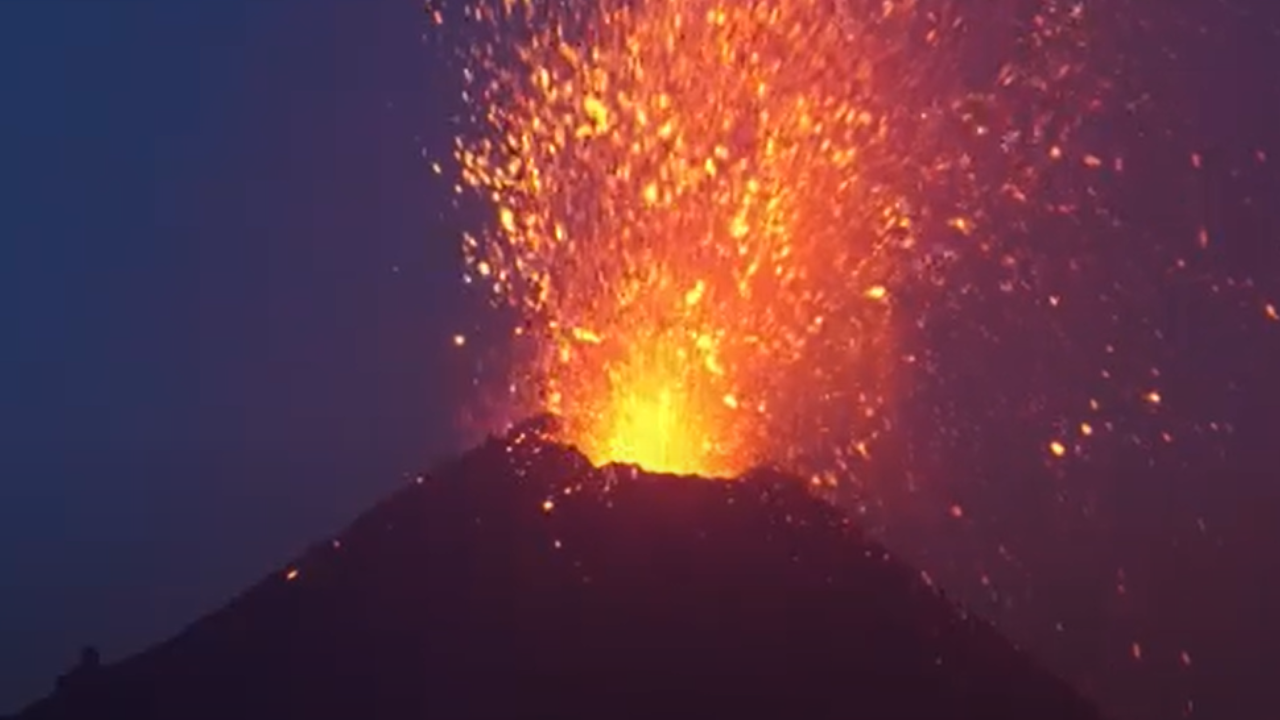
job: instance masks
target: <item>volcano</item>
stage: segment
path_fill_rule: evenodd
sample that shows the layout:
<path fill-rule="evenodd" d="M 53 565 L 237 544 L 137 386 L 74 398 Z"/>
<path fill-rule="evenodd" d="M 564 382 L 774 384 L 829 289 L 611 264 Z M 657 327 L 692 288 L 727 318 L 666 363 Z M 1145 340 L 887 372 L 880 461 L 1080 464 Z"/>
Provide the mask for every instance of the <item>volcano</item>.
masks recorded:
<path fill-rule="evenodd" d="M 1099 717 L 1093 706 L 1002 638 L 991 626 L 956 605 L 794 478 L 761 470 L 730 482 L 650 474 L 633 467 L 594 467 L 573 449 L 542 440 L 536 426 L 525 426 L 487 442 L 415 481 L 231 602 L 166 642 L 113 665 L 81 668 L 63 678 L 54 694 L 26 709 L 19 718 L 164 718 L 238 720 L 293 718 L 840 718 L 1079 720 Z"/>

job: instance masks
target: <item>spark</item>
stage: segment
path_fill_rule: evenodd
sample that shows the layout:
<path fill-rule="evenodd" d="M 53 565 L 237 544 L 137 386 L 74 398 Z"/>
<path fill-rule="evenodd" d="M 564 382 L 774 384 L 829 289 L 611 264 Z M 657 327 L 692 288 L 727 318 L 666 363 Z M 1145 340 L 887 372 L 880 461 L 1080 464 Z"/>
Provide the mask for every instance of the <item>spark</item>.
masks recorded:
<path fill-rule="evenodd" d="M 731 477 L 767 459 L 803 473 L 839 466 L 882 436 L 911 366 L 930 367 L 927 357 L 904 352 L 905 332 L 949 305 L 934 289 L 961 256 L 1014 271 L 1027 250 L 996 234 L 990 217 L 1053 216 L 1080 203 L 1048 191 L 1031 200 L 1043 174 L 1102 173 L 1101 155 L 1081 151 L 1079 166 L 1051 163 L 1073 146 L 1070 135 L 1098 98 L 1051 113 L 1025 113 L 1039 98 L 1085 87 L 1079 69 L 1087 38 L 1081 8 L 1047 0 L 1022 41 L 1040 47 L 1044 59 L 1008 63 L 978 88 L 952 69 L 967 53 L 959 5 L 916 0 L 894 3 L 775 0 L 729 3 L 718 0 L 606 0 L 593 6 L 479 0 L 468 14 L 521 41 L 512 53 L 481 42 L 468 53 L 467 96 L 475 101 L 477 124 L 461 134 L 455 151 L 463 182 L 493 204 L 491 231 L 463 244 L 471 274 L 488 278 L 495 303 L 516 308 L 526 321 L 520 337 L 529 348 L 515 372 L 529 396 L 512 401 L 562 417 L 561 438 L 597 462 L 637 463 L 649 469 Z M 1019 287 L 1011 275 L 1000 286 Z"/>
<path fill-rule="evenodd" d="M 1187 312 L 1169 321 L 1169 288 L 1262 291 L 1231 279 L 1212 263 L 1234 242 L 1228 226 L 1188 217 L 1170 232 L 1135 225 L 1115 186 L 1153 180 L 1152 155 L 1179 168 L 1186 187 L 1224 171 L 1218 153 L 1209 160 L 1169 134 L 1123 129 L 1178 116 L 1149 97 L 1142 77 L 1126 75 L 1128 54 L 1146 44 L 1121 42 L 1119 26 L 1148 24 L 1127 5 L 1104 17 L 1078 2 L 964 3 L 954 0 L 602 0 L 596 3 L 471 0 L 466 50 L 465 96 L 472 109 L 455 142 L 456 192 L 477 198 L 489 214 L 485 229 L 464 239 L 465 279 L 517 318 L 499 387 L 514 416 L 546 411 L 560 418 L 550 438 L 575 446 L 592 461 L 709 477 L 733 477 L 764 461 L 805 479 L 815 493 L 835 488 L 872 530 L 922 517 L 963 519 L 948 530 L 984 534 L 985 555 L 966 569 L 983 597 L 1013 598 L 1016 583 L 994 566 L 1017 567 L 1036 553 L 996 539 L 976 494 L 1026 497 L 1036 483 L 978 452 L 1003 455 L 1006 445 L 1042 461 L 1036 471 L 1082 481 L 1053 505 L 1069 514 L 1031 523 L 1045 531 L 1113 515 L 1084 465 L 1133 451 L 1151 465 L 1220 426 L 1184 416 L 1192 400 L 1174 366 L 1150 369 L 1196 331 Z M 1143 593 L 1122 574 L 1096 587 L 1104 602 L 1132 602 Z M 1233 307 L 1280 321 L 1276 305 L 1250 294 Z M 1072 532 L 1118 532 L 1113 526 L 1071 525 Z M 893 504 L 940 502 L 922 514 Z M 918 541 L 921 557 L 944 551 Z M 933 577 L 950 586 L 939 561 Z M 1063 615 L 1043 612 L 1049 628 Z"/>
<path fill-rule="evenodd" d="M 285 581 L 293 581 L 299 577 L 299 570 L 296 568 L 289 568 L 285 574 Z"/>

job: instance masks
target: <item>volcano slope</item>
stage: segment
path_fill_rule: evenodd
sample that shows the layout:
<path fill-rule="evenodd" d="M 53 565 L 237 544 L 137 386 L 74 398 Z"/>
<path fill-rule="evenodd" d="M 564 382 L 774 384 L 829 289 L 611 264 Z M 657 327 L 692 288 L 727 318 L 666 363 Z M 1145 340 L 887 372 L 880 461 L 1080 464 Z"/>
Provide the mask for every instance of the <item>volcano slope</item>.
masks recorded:
<path fill-rule="evenodd" d="M 1097 718 L 1092 706 L 1005 641 L 990 626 L 955 607 L 796 480 L 762 472 L 731 482 L 649 475 L 627 467 L 594 468 L 577 452 L 538 440 L 526 429 L 489 442 L 411 484 L 225 607 L 152 650 L 65 682 L 56 693 L 25 710 L 21 718 L 154 718 L 238 720 L 297 718 L 851 718 L 1041 720 Z"/>

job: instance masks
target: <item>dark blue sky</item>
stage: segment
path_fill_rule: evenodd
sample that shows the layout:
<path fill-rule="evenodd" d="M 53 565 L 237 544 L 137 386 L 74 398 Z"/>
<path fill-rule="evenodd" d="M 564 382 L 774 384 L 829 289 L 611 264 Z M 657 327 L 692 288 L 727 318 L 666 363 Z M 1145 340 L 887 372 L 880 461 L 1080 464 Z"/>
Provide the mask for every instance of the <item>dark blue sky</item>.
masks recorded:
<path fill-rule="evenodd" d="M 0 198 L 0 313 L 5 338 L 0 385 L 0 712 L 44 694 L 84 642 L 97 642 L 109 657 L 137 649 L 211 609 L 310 541 L 341 525 L 409 472 L 457 445 L 452 421 L 466 376 L 443 349 L 466 313 L 453 239 L 440 226 L 447 195 L 426 172 L 420 148 L 445 149 L 443 73 L 422 46 L 422 7 L 412 1 L 196 2 L 54 0 L 0 3 Z"/>

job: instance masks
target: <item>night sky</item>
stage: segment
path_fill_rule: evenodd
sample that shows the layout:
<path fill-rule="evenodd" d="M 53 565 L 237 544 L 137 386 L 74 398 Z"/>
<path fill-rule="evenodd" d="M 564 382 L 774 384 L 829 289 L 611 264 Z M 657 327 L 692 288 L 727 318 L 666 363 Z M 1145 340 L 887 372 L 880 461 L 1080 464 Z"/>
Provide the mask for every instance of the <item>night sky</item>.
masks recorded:
<path fill-rule="evenodd" d="M 422 9 L 414 2 L 192 2 L 59 0 L 0 4 L 0 139 L 3 152 L 0 264 L 4 335 L 0 469 L 0 713 L 47 692 L 83 643 L 97 643 L 109 659 L 137 650 L 207 612 L 317 537 L 342 525 L 412 471 L 461 446 L 453 422 L 467 377 L 446 348 L 474 302 L 458 281 L 456 239 L 440 225 L 446 205 L 420 157 L 423 144 L 448 142 L 436 70 L 422 47 Z"/>
<path fill-rule="evenodd" d="M 447 158 L 458 87 L 423 40 L 423 8 L 410 0 L 225 0 L 201 2 L 35 0 L 0 4 L 0 155 L 3 351 L 0 468 L 0 712 L 44 694 L 85 643 L 96 643 L 110 660 L 143 648 L 217 606 L 312 541 L 339 527 L 418 469 L 474 440 L 456 421 L 471 396 L 469 353 L 451 347 L 454 332 L 476 337 L 483 301 L 461 284 L 458 233 L 483 221 L 451 207 L 449 184 L 430 174 L 425 158 Z M 1026 561 L 1029 591 L 980 607 L 1104 694 L 1127 717 L 1157 717 L 1152 708 L 1183 708 L 1193 689 L 1205 717 L 1265 717 L 1277 704 L 1269 691 L 1280 633 L 1266 626 L 1280 595 L 1280 449 L 1273 440 L 1280 423 L 1280 323 L 1267 321 L 1261 302 L 1280 302 L 1280 85 L 1274 70 L 1280 41 L 1265 16 L 1229 16 L 1222 3 L 1183 1 L 1160 6 L 1217 25 L 1194 54 L 1171 63 L 1163 89 L 1182 104 L 1168 125 L 1206 166 L 1183 207 L 1138 191 L 1127 203 L 1139 223 L 1177 233 L 1177 219 L 1196 214 L 1213 233 L 1213 278 L 1251 278 L 1249 291 L 1207 296 L 1162 288 L 1159 325 L 1178 330 L 1159 350 L 1169 402 L 1183 418 L 1221 419 L 1234 427 L 1226 439 L 1101 456 L 1090 471 L 1072 471 L 1068 492 L 1094 498 L 1098 515 L 1084 522 L 1046 504 L 1041 453 L 1030 459 L 1002 448 L 1041 441 L 1015 421 L 983 438 L 982 482 L 958 482 L 938 496 L 910 503 L 923 516 L 885 532 L 887 539 L 974 598 L 979 559 L 1004 542 Z M 953 401 L 981 406 L 984 387 L 1026 371 L 1015 365 L 985 368 Z M 962 500 L 973 531 L 959 531 L 942 509 Z M 968 466 L 952 464 L 922 470 L 962 476 Z M 1140 163 L 1157 185 L 1163 161 Z"/>

